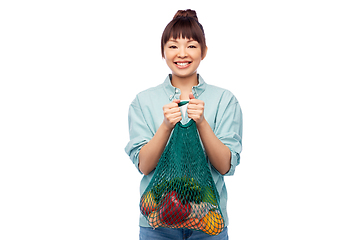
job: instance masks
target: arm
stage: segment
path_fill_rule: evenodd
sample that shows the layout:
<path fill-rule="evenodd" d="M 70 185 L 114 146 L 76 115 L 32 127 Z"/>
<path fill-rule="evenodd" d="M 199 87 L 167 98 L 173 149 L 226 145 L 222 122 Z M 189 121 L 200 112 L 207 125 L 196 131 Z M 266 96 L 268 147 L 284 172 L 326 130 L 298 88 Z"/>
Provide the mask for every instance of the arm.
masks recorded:
<path fill-rule="evenodd" d="M 152 171 L 154 170 L 164 150 L 171 133 L 172 129 L 174 128 L 175 124 L 181 120 L 181 113 L 178 104 L 181 100 L 174 100 L 172 103 L 168 104 L 163 107 L 164 116 L 164 120 L 155 134 L 151 140 L 141 148 L 139 155 L 139 169 L 144 175 L 148 175 Z"/>
<path fill-rule="evenodd" d="M 220 174 L 229 176 L 234 174 L 235 168 L 240 162 L 240 153 L 242 149 L 242 114 L 241 109 L 235 97 L 230 93 L 228 93 L 222 98 L 223 104 L 219 104 L 217 124 L 214 130 L 212 129 L 204 117 L 204 102 L 196 99 L 190 93 L 190 102 L 188 108 L 188 116 L 195 121 L 207 155 L 211 164 Z"/>
<path fill-rule="evenodd" d="M 204 119 L 201 123 L 197 124 L 197 127 L 203 144 L 207 155 L 212 165 L 217 169 L 220 174 L 225 175 L 229 171 L 231 166 L 230 162 L 231 158 L 231 154 L 230 149 L 219 140 L 212 130 L 208 122 Z"/>
<path fill-rule="evenodd" d="M 162 153 L 164 150 L 169 137 L 171 133 L 162 123 L 157 131 L 151 140 L 141 148 L 139 155 L 139 169 L 144 175 L 148 175 L 156 166 L 160 158 Z"/>
<path fill-rule="evenodd" d="M 200 136 L 201 140 L 203 144 L 207 155 L 212 165 L 217 169 L 219 173 L 223 175 L 227 173 L 230 169 L 231 165 L 231 154 L 230 149 L 219 140 L 204 117 L 203 113 L 204 111 L 204 102 L 200 100 L 194 98 L 193 94 L 191 92 L 190 96 L 190 100 L 188 108 L 188 116 L 193 119 L 196 123 Z"/>

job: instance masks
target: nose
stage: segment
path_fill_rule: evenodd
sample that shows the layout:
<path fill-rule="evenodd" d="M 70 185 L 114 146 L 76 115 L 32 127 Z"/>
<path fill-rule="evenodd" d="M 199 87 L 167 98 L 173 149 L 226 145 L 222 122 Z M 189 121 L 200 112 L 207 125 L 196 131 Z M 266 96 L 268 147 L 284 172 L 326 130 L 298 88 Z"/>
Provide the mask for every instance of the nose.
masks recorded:
<path fill-rule="evenodd" d="M 183 58 L 187 57 L 186 48 L 182 47 L 180 47 L 179 50 L 178 56 L 179 58 Z"/>

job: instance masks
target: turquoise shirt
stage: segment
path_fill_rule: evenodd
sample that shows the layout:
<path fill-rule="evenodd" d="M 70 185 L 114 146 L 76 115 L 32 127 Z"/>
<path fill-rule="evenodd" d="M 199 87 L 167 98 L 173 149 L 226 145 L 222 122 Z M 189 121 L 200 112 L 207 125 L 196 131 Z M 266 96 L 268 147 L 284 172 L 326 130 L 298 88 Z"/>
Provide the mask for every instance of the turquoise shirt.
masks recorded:
<path fill-rule="evenodd" d="M 228 217 L 226 208 L 227 204 L 227 192 L 224 180 L 224 176 L 234 175 L 235 168 L 240 162 L 240 153 L 242 149 L 242 114 L 240 106 L 236 98 L 230 91 L 205 83 L 199 74 L 198 77 L 199 85 L 192 87 L 192 92 L 196 98 L 204 101 L 205 105 L 204 116 L 215 134 L 231 151 L 231 169 L 224 175 L 220 174 L 211 164 L 207 158 L 208 162 L 215 183 L 220 196 L 220 205 L 224 218 L 226 227 L 228 224 Z M 138 170 L 139 158 L 138 159 L 140 150 L 146 143 L 150 141 L 163 121 L 164 117 L 162 107 L 175 99 L 180 99 L 181 90 L 171 85 L 171 73 L 162 84 L 139 93 L 130 105 L 128 118 L 129 128 L 130 140 L 125 149 L 126 152 Z M 144 175 L 140 184 L 140 195 L 142 195 L 154 174 L 154 170 L 148 175 Z M 146 218 L 140 214 L 140 226 L 149 227 Z M 186 114 L 182 118 L 182 123 L 186 123 L 189 119 Z"/>

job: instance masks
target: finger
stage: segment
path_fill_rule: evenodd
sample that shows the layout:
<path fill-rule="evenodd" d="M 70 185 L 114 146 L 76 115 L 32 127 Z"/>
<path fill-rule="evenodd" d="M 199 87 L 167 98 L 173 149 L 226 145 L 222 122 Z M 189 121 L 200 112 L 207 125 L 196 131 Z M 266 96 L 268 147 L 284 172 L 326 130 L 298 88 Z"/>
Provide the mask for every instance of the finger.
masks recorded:
<path fill-rule="evenodd" d="M 188 118 L 190 118 L 194 120 L 194 121 L 198 121 L 196 120 L 200 118 L 199 117 L 198 115 L 188 115 Z"/>
<path fill-rule="evenodd" d="M 182 117 L 180 116 L 178 117 L 177 117 L 169 119 L 169 122 L 173 124 L 174 125 L 178 122 L 182 120 Z"/>
<path fill-rule="evenodd" d="M 176 112 L 179 111 L 180 111 L 180 107 L 177 105 L 179 104 L 173 103 L 173 105 L 171 105 L 168 109 Z"/>
<path fill-rule="evenodd" d="M 181 115 L 178 117 L 174 118 L 174 122 L 176 123 L 182 120 L 182 116 Z"/>
<path fill-rule="evenodd" d="M 178 107 L 178 103 L 174 102 L 172 102 L 168 104 L 163 106 L 164 111 L 166 109 L 170 109 Z"/>
<path fill-rule="evenodd" d="M 197 105 L 193 103 L 191 104 L 189 104 L 187 109 L 196 109 L 197 107 Z"/>
<path fill-rule="evenodd" d="M 189 109 L 192 110 L 199 110 L 203 111 L 204 109 L 204 105 L 200 104 L 189 104 L 188 107 L 188 111 Z"/>
<path fill-rule="evenodd" d="M 174 112 L 172 113 L 167 113 L 166 115 L 169 119 L 174 118 L 181 116 L 181 112 Z"/>
<path fill-rule="evenodd" d="M 168 109 L 164 110 L 164 115 L 168 115 L 169 116 L 173 114 L 177 114 L 177 115 L 181 114 L 181 113 L 180 109 L 176 108 L 170 108 L 172 109 Z"/>
<path fill-rule="evenodd" d="M 190 93 L 189 96 L 190 101 L 191 99 L 195 99 L 194 95 L 192 94 L 194 93 Z"/>
<path fill-rule="evenodd" d="M 197 104 L 204 105 L 204 102 L 198 99 L 190 99 L 189 104 L 196 104 L 199 105 Z"/>
<path fill-rule="evenodd" d="M 181 115 L 181 114 L 180 110 L 173 109 L 169 109 L 164 111 L 164 116 L 168 117 L 166 118 L 171 118 L 173 116 L 177 116 Z"/>
<path fill-rule="evenodd" d="M 188 112 L 188 116 L 193 115 L 199 115 L 199 116 L 204 112 L 200 110 L 189 110 L 188 108 L 187 114 Z"/>

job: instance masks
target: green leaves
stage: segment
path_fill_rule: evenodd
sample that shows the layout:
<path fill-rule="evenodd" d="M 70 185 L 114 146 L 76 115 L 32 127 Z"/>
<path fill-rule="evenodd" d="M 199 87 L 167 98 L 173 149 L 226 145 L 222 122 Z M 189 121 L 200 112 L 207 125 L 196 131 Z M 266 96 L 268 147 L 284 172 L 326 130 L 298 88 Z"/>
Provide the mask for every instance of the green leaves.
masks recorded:
<path fill-rule="evenodd" d="M 165 180 L 160 183 L 154 186 L 151 190 L 154 196 L 154 198 L 157 204 L 159 203 L 163 195 L 168 192 L 168 182 L 169 181 Z"/>
<path fill-rule="evenodd" d="M 185 202 L 189 202 L 200 203 L 202 200 L 202 188 L 194 178 L 189 178 L 185 176 L 184 176 L 180 178 L 178 177 L 171 180 L 169 185 L 170 189 L 174 190 L 178 193 L 179 197 L 180 200 L 185 203 Z"/>
<path fill-rule="evenodd" d="M 160 183 L 154 186 L 151 190 L 154 196 L 156 203 L 159 203 L 165 194 L 172 191 L 176 191 L 181 202 L 184 203 L 188 203 L 192 202 L 198 204 L 202 202 L 204 193 L 203 189 L 195 179 L 184 176 L 182 177 L 177 177 L 172 179 L 168 181 L 164 180 Z"/>

